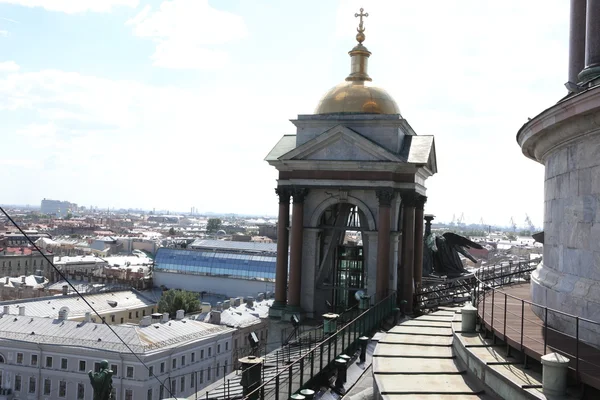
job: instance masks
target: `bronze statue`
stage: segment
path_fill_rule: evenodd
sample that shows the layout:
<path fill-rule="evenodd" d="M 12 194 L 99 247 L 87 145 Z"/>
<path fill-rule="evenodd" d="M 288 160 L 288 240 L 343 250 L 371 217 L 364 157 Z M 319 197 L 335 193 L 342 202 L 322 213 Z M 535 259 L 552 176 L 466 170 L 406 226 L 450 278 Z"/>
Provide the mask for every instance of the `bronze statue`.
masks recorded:
<path fill-rule="evenodd" d="M 482 249 L 482 246 L 464 237 L 451 232 L 447 232 L 442 235 L 431 233 L 425 237 L 423 272 L 423 276 L 428 276 L 432 274 L 455 276 L 460 275 L 466 272 L 460 259 L 459 253 L 477 264 L 477 260 L 464 248 L 471 248 Z"/>
<path fill-rule="evenodd" d="M 88 372 L 93 390 L 93 400 L 108 400 L 112 398 L 112 379 L 113 371 L 109 369 L 107 360 L 102 360 L 100 364 L 100 371 L 95 373 L 91 370 Z"/>

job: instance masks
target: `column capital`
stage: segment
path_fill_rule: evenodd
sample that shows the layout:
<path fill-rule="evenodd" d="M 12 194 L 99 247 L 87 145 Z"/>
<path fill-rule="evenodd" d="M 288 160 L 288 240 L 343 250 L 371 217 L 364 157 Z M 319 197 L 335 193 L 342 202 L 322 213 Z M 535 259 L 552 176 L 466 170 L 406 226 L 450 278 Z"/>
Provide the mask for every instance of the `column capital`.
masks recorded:
<path fill-rule="evenodd" d="M 417 207 L 419 202 L 419 197 L 423 197 L 425 196 L 421 196 L 414 191 L 404 191 L 402 192 L 401 193 L 401 197 L 403 205 L 403 206 L 408 207 Z"/>
<path fill-rule="evenodd" d="M 306 188 L 294 188 L 291 190 L 291 194 L 293 197 L 293 203 L 295 204 L 304 202 L 305 198 L 308 194 L 308 189 Z"/>
<path fill-rule="evenodd" d="M 382 188 L 376 190 L 376 195 L 379 201 L 379 205 L 387 207 L 391 206 L 391 202 L 393 199 L 395 195 L 394 190 L 390 188 Z"/>
<path fill-rule="evenodd" d="M 279 199 L 279 203 L 284 204 L 289 204 L 291 195 L 291 191 L 289 188 L 285 187 L 278 187 L 274 189 L 277 196 L 278 195 Z"/>
<path fill-rule="evenodd" d="M 427 200 L 427 197 L 422 195 L 417 195 L 416 198 L 416 208 L 421 211 L 424 210 L 424 206 Z"/>

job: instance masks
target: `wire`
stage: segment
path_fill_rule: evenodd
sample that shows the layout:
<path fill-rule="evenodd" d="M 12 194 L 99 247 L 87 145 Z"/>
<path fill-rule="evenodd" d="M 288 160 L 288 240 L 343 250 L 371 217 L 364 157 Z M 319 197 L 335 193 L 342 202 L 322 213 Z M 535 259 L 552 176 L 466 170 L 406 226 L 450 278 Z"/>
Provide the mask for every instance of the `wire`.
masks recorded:
<path fill-rule="evenodd" d="M 59 275 L 86 304 L 102 322 L 123 344 L 134 356 L 162 386 L 166 388 L 170 397 L 174 397 L 169 387 L 154 374 L 146 364 L 114 330 L 100 315 L 95 309 L 83 296 L 68 279 L 40 249 L 3 208 L 0 205 L 0 210 L 6 217 L 19 231 L 27 240 L 44 258 L 54 269 Z"/>

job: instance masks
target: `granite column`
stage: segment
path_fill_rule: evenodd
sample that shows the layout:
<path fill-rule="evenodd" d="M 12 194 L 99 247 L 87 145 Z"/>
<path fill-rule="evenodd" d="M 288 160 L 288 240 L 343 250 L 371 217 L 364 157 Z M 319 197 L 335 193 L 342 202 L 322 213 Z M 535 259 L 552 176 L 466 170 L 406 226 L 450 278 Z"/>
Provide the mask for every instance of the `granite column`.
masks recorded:
<path fill-rule="evenodd" d="M 427 197 L 418 194 L 416 201 L 415 214 L 415 226 L 414 249 L 414 273 L 415 291 L 421 284 L 422 280 L 423 262 L 424 240 L 423 232 L 424 224 L 424 207 Z"/>
<path fill-rule="evenodd" d="M 578 75 L 583 69 L 585 65 L 585 49 L 586 27 L 586 0 L 571 0 L 570 5 L 570 21 L 569 44 L 569 58 L 568 81 L 574 83 L 578 83 Z"/>
<path fill-rule="evenodd" d="M 600 0 L 587 0 L 586 11 L 586 26 L 585 49 L 585 68 L 579 75 L 579 80 L 582 82 L 588 81 L 597 77 L 600 76 Z"/>
<path fill-rule="evenodd" d="M 415 256 L 414 252 L 415 244 L 415 215 L 416 193 L 411 191 L 402 193 L 403 224 L 402 231 L 402 269 L 401 273 L 402 279 L 401 291 L 399 299 L 406 301 L 405 311 L 412 312 L 413 307 L 414 279 L 414 262 Z"/>
<path fill-rule="evenodd" d="M 288 307 L 291 311 L 299 311 L 301 302 L 302 259 L 303 243 L 304 200 L 308 192 L 306 188 L 296 188 L 292 190 L 293 201 L 291 235 L 290 262 L 289 286 Z"/>
<path fill-rule="evenodd" d="M 277 232 L 277 250 L 276 269 L 275 292 L 275 300 L 272 307 L 277 308 L 284 308 L 287 303 L 288 262 L 289 234 L 289 222 L 290 200 L 291 195 L 289 189 L 279 187 L 275 189 L 279 199 L 279 208 Z"/>
<path fill-rule="evenodd" d="M 390 188 L 376 190 L 376 195 L 379 200 L 378 221 L 378 246 L 377 259 L 376 282 L 376 300 L 380 300 L 387 296 L 389 288 L 390 252 L 391 205 L 391 202 L 394 196 L 394 191 Z"/>

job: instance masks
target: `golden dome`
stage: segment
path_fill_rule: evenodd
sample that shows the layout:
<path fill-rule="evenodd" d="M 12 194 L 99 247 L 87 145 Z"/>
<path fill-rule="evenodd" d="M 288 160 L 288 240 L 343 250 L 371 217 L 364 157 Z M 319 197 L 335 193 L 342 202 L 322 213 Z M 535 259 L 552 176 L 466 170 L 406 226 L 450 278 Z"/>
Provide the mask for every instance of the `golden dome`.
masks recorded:
<path fill-rule="evenodd" d="M 374 86 L 369 85 L 368 81 L 346 81 L 334 87 L 325 94 L 320 101 L 315 111 L 315 114 L 350 113 L 391 114 L 400 114 L 399 108 L 394 100 L 384 89 Z"/>
<path fill-rule="evenodd" d="M 368 59 L 372 53 L 361 43 L 365 40 L 363 17 L 369 17 L 361 7 L 360 14 L 355 14 L 355 17 L 360 17 L 360 23 L 358 28 L 356 37 L 358 44 L 348 53 L 351 57 L 351 71 L 345 81 L 328 91 L 321 99 L 315 111 L 316 114 L 353 113 L 382 114 L 400 114 L 399 108 L 393 98 L 383 89 L 370 85 L 371 79 L 367 73 Z"/>

